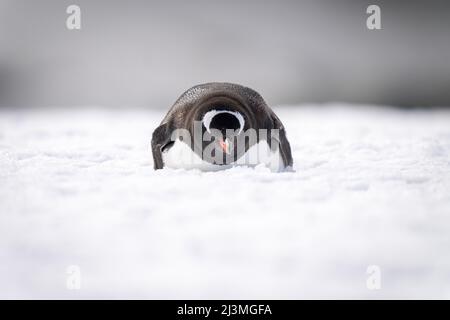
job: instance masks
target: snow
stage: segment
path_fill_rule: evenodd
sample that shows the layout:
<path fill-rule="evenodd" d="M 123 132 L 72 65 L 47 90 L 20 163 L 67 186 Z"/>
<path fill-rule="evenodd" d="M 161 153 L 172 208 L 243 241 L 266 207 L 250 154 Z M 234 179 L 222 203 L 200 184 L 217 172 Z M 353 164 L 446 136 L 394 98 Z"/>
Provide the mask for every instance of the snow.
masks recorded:
<path fill-rule="evenodd" d="M 331 105 L 274 108 L 286 127 L 293 153 L 295 172 L 273 173 L 261 166 L 254 168 L 233 168 L 217 172 L 176 169 L 153 170 L 150 148 L 150 135 L 165 114 L 163 110 L 81 108 L 74 110 L 40 109 L 0 109 L 0 298 L 236 298 L 288 298 L 450 298 L 450 110 L 401 110 L 378 107 L 335 104 Z M 366 283 L 370 276 L 366 271 L 373 265 L 380 267 L 380 290 L 370 290 Z M 72 291 L 67 285 L 71 266 L 79 267 L 81 274 L 81 289 Z"/>

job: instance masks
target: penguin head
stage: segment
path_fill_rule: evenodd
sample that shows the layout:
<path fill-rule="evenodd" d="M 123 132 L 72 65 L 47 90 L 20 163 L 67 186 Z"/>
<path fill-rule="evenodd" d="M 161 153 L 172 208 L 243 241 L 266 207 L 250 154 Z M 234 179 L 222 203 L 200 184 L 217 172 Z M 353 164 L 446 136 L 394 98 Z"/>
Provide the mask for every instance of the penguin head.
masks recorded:
<path fill-rule="evenodd" d="M 238 111 L 223 109 L 212 109 L 205 113 L 202 120 L 203 127 L 208 133 L 214 136 L 217 147 L 225 154 L 231 154 L 234 149 L 235 139 L 243 130 L 245 125 L 245 121 L 243 115 Z"/>
<path fill-rule="evenodd" d="M 205 94 L 199 99 L 195 101 L 190 109 L 186 127 L 192 127 L 192 123 L 200 123 L 202 131 L 200 135 L 203 139 L 198 140 L 199 135 L 194 134 L 199 130 L 194 128 L 192 129 L 194 140 L 192 144 L 194 152 L 204 160 L 210 163 L 220 165 L 225 164 L 227 165 L 239 159 L 248 149 L 250 145 L 249 139 L 242 139 L 249 128 L 257 128 L 258 126 L 255 120 L 255 116 L 249 103 L 241 96 L 232 91 L 221 90 Z"/>

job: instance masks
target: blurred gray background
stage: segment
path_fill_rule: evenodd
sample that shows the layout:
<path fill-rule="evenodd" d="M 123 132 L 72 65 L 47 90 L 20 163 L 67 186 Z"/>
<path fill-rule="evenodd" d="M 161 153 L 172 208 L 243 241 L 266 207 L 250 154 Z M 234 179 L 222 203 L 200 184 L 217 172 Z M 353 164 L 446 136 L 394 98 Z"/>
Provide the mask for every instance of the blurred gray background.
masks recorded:
<path fill-rule="evenodd" d="M 0 106 L 18 107 L 65 106 L 133 106 L 157 108 L 168 108 L 184 90 L 196 84 L 212 81 L 236 82 L 255 88 L 271 105 L 339 101 L 344 102 L 418 107 L 423 106 L 450 106 L 450 1 L 278 1 L 274 0 L 254 1 L 215 0 L 127 1 L 0 0 Z M 366 9 L 369 4 L 378 4 L 381 8 L 382 30 L 369 31 L 366 27 Z M 66 27 L 66 7 L 74 3 L 81 7 L 82 30 L 69 31 Z"/>

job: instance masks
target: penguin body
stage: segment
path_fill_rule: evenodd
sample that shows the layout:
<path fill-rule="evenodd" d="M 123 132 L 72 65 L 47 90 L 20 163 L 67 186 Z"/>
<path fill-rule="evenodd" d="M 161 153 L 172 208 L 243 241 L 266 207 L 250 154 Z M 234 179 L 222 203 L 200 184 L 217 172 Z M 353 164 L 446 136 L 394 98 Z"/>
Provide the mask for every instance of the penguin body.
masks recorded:
<path fill-rule="evenodd" d="M 184 92 L 170 109 L 160 124 L 153 133 L 152 140 L 152 150 L 155 169 L 161 169 L 165 167 L 190 169 L 195 168 L 206 171 L 212 171 L 224 169 L 234 166 L 255 166 L 262 163 L 267 166 L 273 171 L 281 171 L 292 166 L 292 159 L 290 146 L 282 123 L 257 92 L 249 88 L 240 85 L 228 83 L 208 83 L 196 86 Z"/>
<path fill-rule="evenodd" d="M 283 171 L 284 167 L 280 152 L 272 152 L 267 142 L 266 141 L 262 141 L 250 147 L 244 156 L 229 164 L 217 165 L 206 161 L 200 158 L 188 145 L 177 139 L 169 150 L 162 151 L 162 156 L 164 167 L 175 169 L 198 169 L 202 171 L 216 171 L 230 168 L 234 166 L 242 166 L 253 167 L 259 164 L 263 164 L 272 171 L 276 172 Z M 252 159 L 256 159 L 258 161 L 252 161 Z"/>

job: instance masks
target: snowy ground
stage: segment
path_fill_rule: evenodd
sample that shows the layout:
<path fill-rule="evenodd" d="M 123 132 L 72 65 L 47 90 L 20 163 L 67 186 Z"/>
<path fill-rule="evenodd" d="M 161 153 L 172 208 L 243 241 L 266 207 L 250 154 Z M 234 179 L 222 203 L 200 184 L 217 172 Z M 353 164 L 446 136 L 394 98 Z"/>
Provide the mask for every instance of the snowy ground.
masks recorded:
<path fill-rule="evenodd" d="M 153 171 L 149 145 L 151 133 L 163 116 L 163 111 L 47 110 L 0 110 L 0 298 L 419 298 L 450 298 L 450 111 L 402 111 L 383 108 L 358 108 L 335 105 L 275 109 L 286 126 L 293 150 L 295 173 L 272 173 L 262 168 L 237 168 L 215 173 L 167 170 Z M 381 289 L 369 290 L 366 285 L 369 265 L 377 265 L 381 271 Z M 79 266 L 81 273 L 81 290 L 69 290 L 67 268 L 72 265 Z"/>

